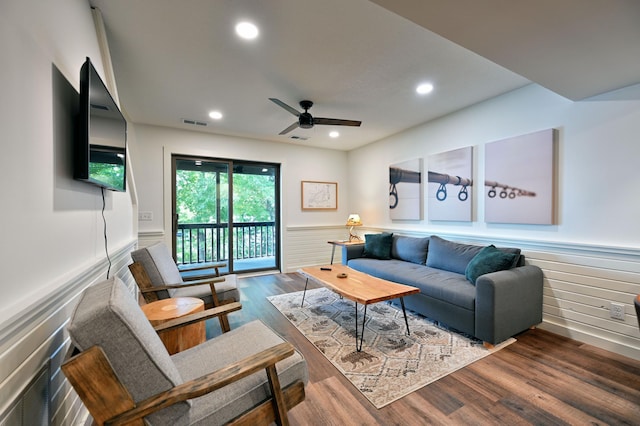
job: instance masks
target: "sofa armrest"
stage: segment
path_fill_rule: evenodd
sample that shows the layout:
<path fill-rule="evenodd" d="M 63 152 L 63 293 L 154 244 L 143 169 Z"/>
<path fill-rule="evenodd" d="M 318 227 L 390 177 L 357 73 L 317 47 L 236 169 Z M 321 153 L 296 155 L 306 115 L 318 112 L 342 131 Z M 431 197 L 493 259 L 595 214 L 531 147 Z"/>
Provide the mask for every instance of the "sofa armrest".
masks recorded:
<path fill-rule="evenodd" d="M 486 274 L 479 277 L 476 282 L 475 336 L 483 341 L 494 344 L 504 341 L 510 337 L 542 322 L 543 274 L 539 266 L 527 265 L 502 271 Z"/>
<path fill-rule="evenodd" d="M 347 266 L 348 260 L 363 257 L 364 249 L 364 244 L 356 244 L 352 245 L 348 245 L 342 246 L 342 264 Z"/>

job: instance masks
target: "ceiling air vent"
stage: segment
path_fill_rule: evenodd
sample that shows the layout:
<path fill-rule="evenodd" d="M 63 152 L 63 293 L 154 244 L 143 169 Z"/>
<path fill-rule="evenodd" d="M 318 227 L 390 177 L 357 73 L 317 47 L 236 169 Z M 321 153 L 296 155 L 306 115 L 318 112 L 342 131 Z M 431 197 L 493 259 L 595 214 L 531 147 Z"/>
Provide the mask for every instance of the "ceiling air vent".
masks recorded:
<path fill-rule="evenodd" d="M 187 119 L 182 119 L 182 122 L 185 124 L 200 126 L 201 126 L 205 127 L 209 125 L 205 122 L 195 120 Z"/>
<path fill-rule="evenodd" d="M 298 136 L 294 135 L 295 136 L 291 136 L 290 138 L 296 140 L 300 140 L 304 141 L 310 139 L 307 137 Z"/>

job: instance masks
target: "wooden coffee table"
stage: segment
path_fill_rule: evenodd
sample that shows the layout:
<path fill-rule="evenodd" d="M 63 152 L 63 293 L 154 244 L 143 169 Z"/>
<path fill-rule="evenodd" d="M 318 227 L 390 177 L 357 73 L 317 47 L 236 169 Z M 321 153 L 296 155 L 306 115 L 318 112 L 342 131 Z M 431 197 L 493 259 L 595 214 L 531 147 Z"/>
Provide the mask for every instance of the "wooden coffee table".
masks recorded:
<path fill-rule="evenodd" d="M 421 292 L 418 288 L 384 280 L 350 268 L 345 265 L 334 264 L 320 267 L 312 267 L 302 268 L 298 272 L 306 277 L 306 281 L 301 306 L 303 305 L 309 278 L 313 280 L 346 298 L 355 302 L 356 316 L 356 349 L 359 353 L 362 348 L 364 328 L 366 320 L 367 305 L 380 302 L 400 298 L 408 336 L 410 333 L 403 297 Z M 361 332 L 358 330 L 358 303 L 364 304 L 364 315 Z M 347 274 L 346 278 L 339 278 L 338 274 Z"/>

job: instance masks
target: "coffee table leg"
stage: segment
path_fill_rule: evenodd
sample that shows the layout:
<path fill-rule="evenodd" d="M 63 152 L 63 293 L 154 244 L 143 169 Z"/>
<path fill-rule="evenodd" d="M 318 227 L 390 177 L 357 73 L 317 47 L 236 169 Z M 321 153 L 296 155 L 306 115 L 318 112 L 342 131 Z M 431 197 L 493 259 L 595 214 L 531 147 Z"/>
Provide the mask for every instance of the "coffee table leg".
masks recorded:
<path fill-rule="evenodd" d="M 405 323 L 406 325 L 407 335 L 410 335 L 409 327 L 406 313 L 403 297 L 400 297 L 401 304 L 404 316 Z"/>
<path fill-rule="evenodd" d="M 358 339 L 358 306 L 357 302 L 355 302 L 355 306 L 356 310 L 355 313 L 356 319 L 355 317 L 356 327 L 356 351 L 359 352 L 361 351 L 363 343 L 364 329 L 365 324 L 366 320 L 367 305 L 365 303 L 364 308 L 364 312 L 361 331 L 360 334 L 360 339 Z"/>
<path fill-rule="evenodd" d="M 306 294 L 307 287 L 309 279 L 308 276 L 305 283 L 305 286 L 302 299 L 301 307 L 303 307 L 304 301 Z"/>

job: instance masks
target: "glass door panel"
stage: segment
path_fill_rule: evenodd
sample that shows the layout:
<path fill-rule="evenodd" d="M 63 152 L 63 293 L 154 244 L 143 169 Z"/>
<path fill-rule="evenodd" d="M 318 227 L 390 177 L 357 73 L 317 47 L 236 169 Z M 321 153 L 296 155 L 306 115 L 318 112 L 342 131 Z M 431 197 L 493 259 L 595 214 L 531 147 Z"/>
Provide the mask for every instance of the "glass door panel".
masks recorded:
<path fill-rule="evenodd" d="M 233 161 L 233 216 L 234 268 L 237 272 L 252 270 L 279 269 L 279 196 L 278 192 L 279 182 L 279 166 L 273 164 Z"/>
<path fill-rule="evenodd" d="M 233 271 L 230 240 L 231 226 L 229 215 L 231 210 L 229 197 L 231 182 L 229 171 L 231 166 L 229 162 L 183 157 L 174 157 L 174 194 L 173 198 L 174 238 L 174 254 L 178 265 L 189 264 L 219 262 L 227 262 L 227 271 Z"/>

